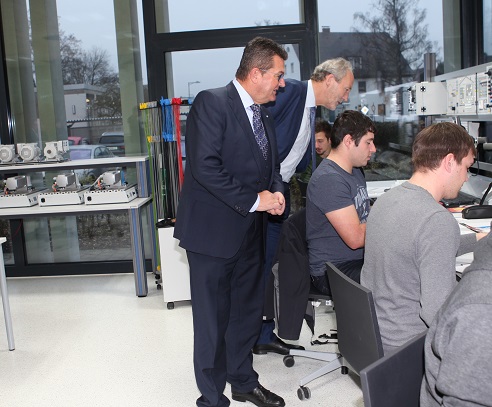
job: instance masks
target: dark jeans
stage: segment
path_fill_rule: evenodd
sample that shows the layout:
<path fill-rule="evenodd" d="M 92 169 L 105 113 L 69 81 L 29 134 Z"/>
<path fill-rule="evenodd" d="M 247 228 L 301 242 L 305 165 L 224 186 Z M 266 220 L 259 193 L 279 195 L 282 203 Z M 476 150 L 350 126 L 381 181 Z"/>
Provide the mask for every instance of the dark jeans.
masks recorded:
<path fill-rule="evenodd" d="M 360 284 L 360 277 L 361 271 L 363 264 L 363 259 L 359 259 L 361 260 L 357 260 L 340 263 L 337 264 L 333 263 L 340 271 L 350 278 Z M 331 292 L 328 279 L 326 272 L 323 276 L 311 276 L 313 284 L 318 290 L 324 294 L 331 296 Z"/>

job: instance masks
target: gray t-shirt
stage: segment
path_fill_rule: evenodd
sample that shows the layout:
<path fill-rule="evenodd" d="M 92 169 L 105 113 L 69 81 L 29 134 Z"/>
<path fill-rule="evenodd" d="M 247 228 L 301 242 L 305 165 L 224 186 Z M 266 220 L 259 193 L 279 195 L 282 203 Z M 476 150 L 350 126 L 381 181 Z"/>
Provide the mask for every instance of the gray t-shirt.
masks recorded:
<path fill-rule="evenodd" d="M 334 162 L 328 159 L 324 159 L 314 172 L 309 182 L 307 190 L 306 213 L 306 229 L 309 251 L 310 271 L 312 276 L 321 276 L 325 274 L 325 264 L 328 260 L 334 264 L 363 259 L 364 255 L 364 248 L 354 250 L 347 246 L 326 217 L 326 213 L 354 205 L 358 214 L 361 223 L 366 222 L 370 207 L 370 201 L 367 193 L 366 182 L 362 171 L 358 168 L 354 168 L 351 175 Z"/>
<path fill-rule="evenodd" d="M 461 236 L 458 224 L 451 213 L 437 202 L 427 190 L 406 181 L 379 197 L 373 206 L 367 222 L 364 265 L 361 274 L 361 284 L 372 291 L 384 350 L 386 354 L 426 329 L 456 284 L 455 266 L 456 256 L 472 250 L 476 241 L 476 235 L 472 233 Z"/>

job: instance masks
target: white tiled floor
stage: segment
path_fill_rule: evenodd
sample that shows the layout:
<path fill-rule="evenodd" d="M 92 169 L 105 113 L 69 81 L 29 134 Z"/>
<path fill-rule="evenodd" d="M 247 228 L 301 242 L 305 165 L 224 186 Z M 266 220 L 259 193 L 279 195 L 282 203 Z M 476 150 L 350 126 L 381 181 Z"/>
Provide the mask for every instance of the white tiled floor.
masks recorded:
<path fill-rule="evenodd" d="M 149 296 L 141 298 L 135 296 L 133 274 L 114 275 L 8 279 L 8 285 L 16 350 L 8 351 L 3 315 L 0 315 L 0 406 L 13 407 L 80 407 L 107 406 L 171 407 L 194 406 L 198 393 L 194 380 L 192 361 L 192 344 L 193 338 L 190 302 L 176 303 L 175 310 L 168 310 L 163 300 L 162 291 L 156 289 L 153 276 L 149 274 Z M 261 384 L 285 398 L 287 406 L 364 407 L 358 377 L 351 375 L 342 376 L 338 370 L 310 383 L 311 399 L 300 402 L 296 394 L 299 378 L 318 368 L 323 363 L 298 357 L 293 368 L 284 367 L 281 355 L 254 355 L 255 369 L 259 372 Z M 317 315 L 317 335 L 328 331 L 333 325 L 333 313 L 320 306 Z M 299 343 L 309 348 L 310 332 L 305 325 Z M 331 351 L 336 349 L 335 345 L 312 346 L 314 350 Z M 232 401 L 230 406 L 253 406 L 253 404 Z M 224 392 L 230 398 L 229 385 Z"/>

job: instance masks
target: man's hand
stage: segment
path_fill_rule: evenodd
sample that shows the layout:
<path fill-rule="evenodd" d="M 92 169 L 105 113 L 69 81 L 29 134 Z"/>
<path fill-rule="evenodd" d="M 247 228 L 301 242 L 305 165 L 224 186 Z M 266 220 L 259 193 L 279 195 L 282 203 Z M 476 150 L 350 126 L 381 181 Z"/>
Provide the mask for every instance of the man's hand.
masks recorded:
<path fill-rule="evenodd" d="M 285 199 L 282 193 L 278 192 L 272 193 L 267 190 L 265 190 L 259 193 L 260 202 L 258 206 L 257 211 L 266 211 L 273 215 L 280 215 L 284 212 L 285 206 Z"/>
<path fill-rule="evenodd" d="M 282 215 L 285 209 L 285 199 L 282 193 L 278 192 L 275 192 L 274 194 L 278 199 L 279 204 L 281 204 L 281 208 L 277 210 L 278 209 L 273 209 L 268 211 L 269 214 L 274 215 Z"/>

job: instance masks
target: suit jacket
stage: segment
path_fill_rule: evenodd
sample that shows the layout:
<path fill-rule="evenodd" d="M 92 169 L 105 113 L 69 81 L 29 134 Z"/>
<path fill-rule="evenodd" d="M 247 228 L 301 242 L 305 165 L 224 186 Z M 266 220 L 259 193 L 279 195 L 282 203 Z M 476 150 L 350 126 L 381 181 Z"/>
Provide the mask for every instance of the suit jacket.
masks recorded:
<path fill-rule="evenodd" d="M 221 258 L 229 258 L 235 255 L 239 249 L 245 235 L 257 215 L 249 211 L 255 202 L 259 192 L 266 190 L 283 192 L 273 121 L 266 109 L 262 108 L 262 118 L 270 146 L 270 157 L 265 161 L 256 142 L 251 125 L 237 90 L 231 81 L 226 87 L 203 91 L 198 94 L 194 101 L 187 120 L 186 142 L 187 160 L 183 186 L 178 207 L 174 236 L 180 240 L 180 246 L 189 251 Z"/>
<path fill-rule="evenodd" d="M 304 112 L 308 86 L 307 81 L 300 81 L 292 79 L 285 79 L 286 86 L 278 90 L 276 100 L 265 105 L 272 114 L 275 122 L 276 135 L 280 163 L 286 158 L 293 146 L 299 132 Z M 304 172 L 311 159 L 311 147 L 309 147 L 300 163 L 298 165 L 296 172 Z"/>

